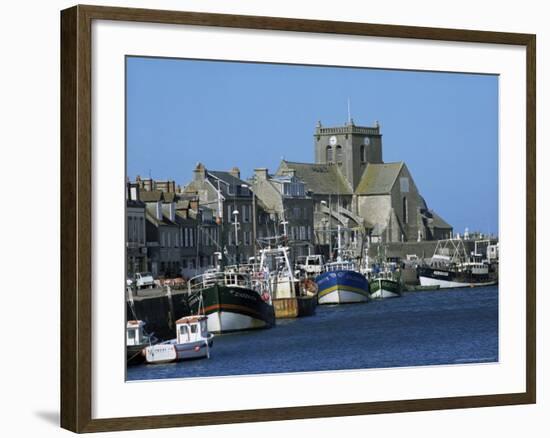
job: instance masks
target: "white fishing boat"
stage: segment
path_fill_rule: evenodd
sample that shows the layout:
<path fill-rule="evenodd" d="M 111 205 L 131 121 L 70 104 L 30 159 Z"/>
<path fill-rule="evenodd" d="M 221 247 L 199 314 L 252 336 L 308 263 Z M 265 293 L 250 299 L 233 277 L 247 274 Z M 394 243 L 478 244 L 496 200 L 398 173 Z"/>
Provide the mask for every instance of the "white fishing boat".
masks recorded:
<path fill-rule="evenodd" d="M 142 363 L 144 360 L 142 353 L 143 348 L 158 342 L 157 338 L 152 334 L 147 334 L 144 328 L 146 324 L 141 320 L 127 320 L 126 335 L 126 349 L 127 365 L 136 365 Z"/>
<path fill-rule="evenodd" d="M 144 353 L 146 362 L 152 364 L 165 363 L 191 359 L 210 358 L 210 349 L 212 348 L 214 335 L 208 332 L 207 323 L 207 317 L 203 315 L 196 315 L 181 318 L 176 321 L 176 338 L 156 345 L 149 346 L 144 349 Z"/>
<path fill-rule="evenodd" d="M 322 255 L 318 254 L 314 254 L 312 255 L 302 256 L 298 258 L 296 265 L 300 272 L 306 277 L 314 278 L 321 274 L 324 270 L 325 261 Z"/>

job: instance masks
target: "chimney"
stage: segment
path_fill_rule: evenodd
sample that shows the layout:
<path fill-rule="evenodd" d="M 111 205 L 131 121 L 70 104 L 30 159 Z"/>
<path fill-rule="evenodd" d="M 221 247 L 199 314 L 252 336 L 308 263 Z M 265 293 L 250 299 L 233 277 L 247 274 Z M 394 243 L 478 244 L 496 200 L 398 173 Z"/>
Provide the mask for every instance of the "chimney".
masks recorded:
<path fill-rule="evenodd" d="M 234 177 L 240 179 L 240 170 L 239 168 L 235 166 L 228 172 Z"/>
<path fill-rule="evenodd" d="M 263 181 L 267 180 L 268 176 L 268 169 L 266 168 L 257 168 L 253 171 L 255 171 L 255 174 L 257 181 Z"/>
<path fill-rule="evenodd" d="M 194 181 L 204 181 L 206 176 L 206 170 L 205 166 L 201 163 L 199 161 L 196 166 L 193 172 L 194 172 Z"/>
<path fill-rule="evenodd" d="M 157 201 L 156 204 L 156 219 L 160 221 L 163 219 L 162 205 L 162 201 Z"/>
<path fill-rule="evenodd" d="M 139 201 L 140 197 L 139 196 L 139 186 L 136 185 L 138 184 L 130 184 L 130 199 L 133 201 Z"/>

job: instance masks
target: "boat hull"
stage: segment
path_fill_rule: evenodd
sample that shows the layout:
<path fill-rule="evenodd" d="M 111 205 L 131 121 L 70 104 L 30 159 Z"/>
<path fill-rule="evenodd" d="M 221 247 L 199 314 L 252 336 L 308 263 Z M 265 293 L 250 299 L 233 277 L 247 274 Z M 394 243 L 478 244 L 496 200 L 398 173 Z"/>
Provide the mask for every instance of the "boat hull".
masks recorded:
<path fill-rule="evenodd" d="M 418 276 L 421 286 L 439 286 L 440 289 L 451 288 L 476 287 L 496 285 L 498 281 L 485 274 L 479 275 L 468 273 L 458 273 L 453 271 L 441 269 L 436 269 L 429 267 L 418 267 Z"/>
<path fill-rule="evenodd" d="M 207 340 L 202 340 L 180 344 L 176 343 L 175 339 L 168 342 L 148 347 L 145 350 L 145 359 L 148 364 L 158 364 L 179 361 L 205 358 L 210 356 L 210 349 L 213 344 L 213 335 Z"/>
<path fill-rule="evenodd" d="M 370 287 L 370 298 L 375 299 L 380 299 L 400 297 L 401 295 L 401 286 L 399 282 L 393 280 L 387 279 L 382 279 L 378 278 L 372 280 L 369 285 Z"/>
<path fill-rule="evenodd" d="M 366 302 L 369 297 L 369 283 L 363 275 L 355 271 L 341 270 L 324 272 L 315 279 L 319 289 L 318 298 L 318 304 L 334 304 L 355 303 Z"/>
<path fill-rule="evenodd" d="M 301 297 L 289 298 L 285 298 L 273 299 L 273 304 L 276 318 L 278 319 L 302 317 L 314 315 L 317 304 L 317 296 L 299 296 Z"/>
<path fill-rule="evenodd" d="M 267 302 L 255 291 L 247 288 L 215 285 L 202 290 L 202 306 L 200 302 L 200 293 L 193 294 L 188 297 L 188 305 L 192 314 L 204 313 L 207 317 L 208 331 L 212 333 L 220 333 L 254 329 L 268 328 L 273 326 L 275 321 L 273 306 Z"/>
<path fill-rule="evenodd" d="M 126 347 L 127 353 L 127 365 L 131 366 L 134 365 L 138 365 L 144 362 L 145 359 L 142 353 L 143 349 L 150 344 L 141 344 L 139 345 L 130 345 Z"/>

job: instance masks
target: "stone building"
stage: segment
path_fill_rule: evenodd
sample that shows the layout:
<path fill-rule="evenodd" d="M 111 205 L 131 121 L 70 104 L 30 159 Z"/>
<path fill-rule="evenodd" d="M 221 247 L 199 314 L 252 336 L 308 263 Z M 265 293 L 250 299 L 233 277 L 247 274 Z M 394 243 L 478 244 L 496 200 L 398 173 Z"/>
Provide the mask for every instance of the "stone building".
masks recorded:
<path fill-rule="evenodd" d="M 152 272 L 153 276 L 173 277 L 179 275 L 181 268 L 180 245 L 181 247 L 179 225 L 176 221 L 176 203 L 173 196 L 169 196 L 165 197 L 163 192 L 157 190 L 141 192 L 141 199 L 145 204 L 146 230 L 146 234 L 148 257 L 148 271 Z"/>
<path fill-rule="evenodd" d="M 221 249 L 219 242 L 219 227 L 215 220 L 212 210 L 206 207 L 201 207 L 197 198 L 193 197 L 191 198 L 181 198 L 177 201 L 176 208 L 176 221 L 180 228 L 181 271 L 182 275 L 189 278 L 201 273 L 208 268 L 216 266 L 218 262 L 217 253 L 220 253 Z"/>
<path fill-rule="evenodd" d="M 274 234 L 274 220 L 266 210 L 260 200 L 256 199 L 250 183 L 241 179 L 239 169 L 235 167 L 229 171 L 209 171 L 202 163 L 198 163 L 194 171 L 193 180 L 184 189 L 184 194 L 197 196 L 201 205 L 211 209 L 216 222 L 220 225 L 220 244 L 223 248 L 223 252 L 227 263 L 232 264 L 245 262 L 255 254 L 254 225 L 256 225 L 256 236 L 268 236 Z M 252 218 L 255 211 L 256 221 Z"/>
<path fill-rule="evenodd" d="M 264 209 L 272 215 L 278 223 L 282 225 L 282 230 L 279 230 L 280 234 L 286 234 L 294 251 L 293 256 L 307 255 L 314 243 L 314 215 L 313 200 L 306 192 L 304 182 L 297 178 L 293 169 L 281 175 L 269 175 L 267 168 L 257 168 L 251 182 L 254 192 L 263 205 Z M 260 229 L 259 240 L 263 237 Z"/>
<path fill-rule="evenodd" d="M 296 176 L 304 182 L 315 204 L 315 230 L 320 242 L 324 242 L 325 229 L 333 230 L 338 226 L 342 229 L 347 246 L 361 248 L 364 236 L 370 241 L 383 242 L 416 241 L 450 237 L 453 228 L 426 205 L 405 163 L 383 163 L 382 136 L 378 122 L 374 127 L 357 126 L 351 121 L 343 126 L 325 127 L 318 123 L 314 135 L 314 147 L 315 163 L 299 163 L 282 160 L 276 175 L 284 175 L 293 169 Z M 334 238 L 332 230 L 329 234 Z"/>
<path fill-rule="evenodd" d="M 145 204 L 140 199 L 139 192 L 139 186 L 128 184 L 126 194 L 126 268 L 128 278 L 132 278 L 136 272 L 141 272 L 147 270 L 146 224 L 145 215 Z"/>

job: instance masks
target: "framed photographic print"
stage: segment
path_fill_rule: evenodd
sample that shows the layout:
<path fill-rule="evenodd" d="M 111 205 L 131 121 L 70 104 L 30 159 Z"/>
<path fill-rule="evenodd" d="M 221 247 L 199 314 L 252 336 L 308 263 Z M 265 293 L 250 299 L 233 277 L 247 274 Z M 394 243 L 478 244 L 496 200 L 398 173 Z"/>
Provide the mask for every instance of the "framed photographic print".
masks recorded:
<path fill-rule="evenodd" d="M 77 432 L 152 428 L 535 403 L 536 370 L 535 365 L 535 36 L 526 34 L 87 6 L 76 6 L 61 12 L 61 232 L 62 275 L 61 306 L 61 427 Z"/>

